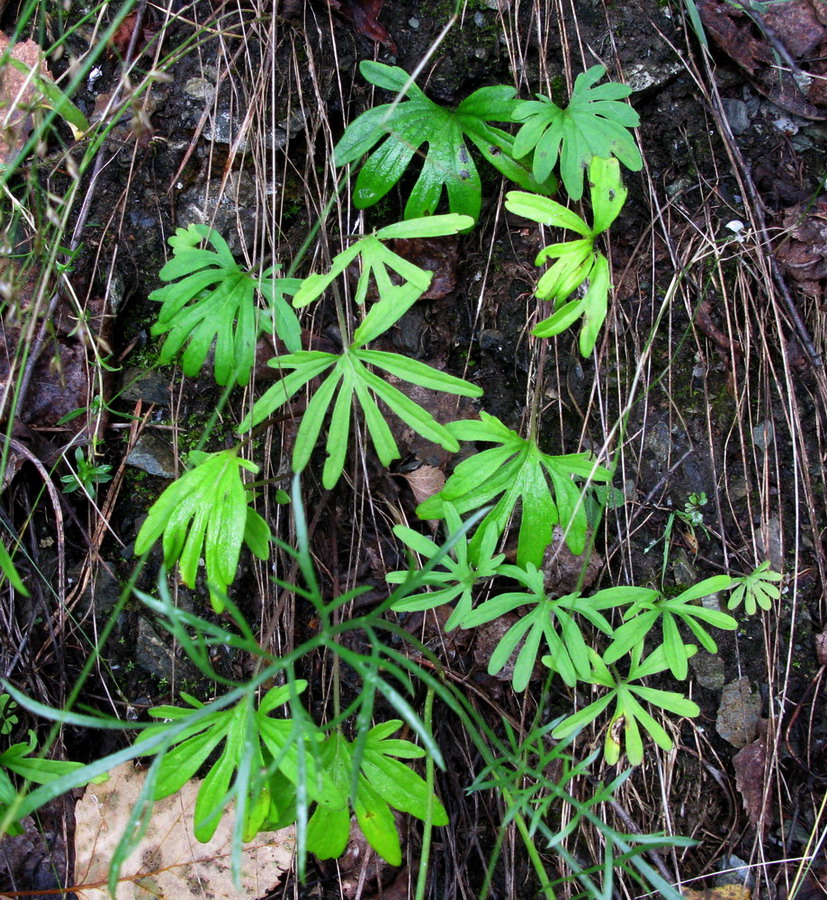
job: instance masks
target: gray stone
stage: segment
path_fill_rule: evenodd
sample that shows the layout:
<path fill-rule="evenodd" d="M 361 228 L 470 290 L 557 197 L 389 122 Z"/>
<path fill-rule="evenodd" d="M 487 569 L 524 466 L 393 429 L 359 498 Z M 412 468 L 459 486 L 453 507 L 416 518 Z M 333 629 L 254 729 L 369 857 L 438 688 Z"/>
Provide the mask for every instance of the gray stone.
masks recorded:
<path fill-rule="evenodd" d="M 726 682 L 725 664 L 719 655 L 710 653 L 700 649 L 694 658 L 689 659 L 689 664 L 699 685 L 710 691 L 720 691 Z"/>
<path fill-rule="evenodd" d="M 163 439 L 151 433 L 144 433 L 138 440 L 126 460 L 126 464 L 140 469 L 152 475 L 165 478 L 173 479 L 177 477 L 177 461 L 170 447 Z"/>
<path fill-rule="evenodd" d="M 119 395 L 121 399 L 134 402 L 138 400 L 166 407 L 170 405 L 170 394 L 167 379 L 154 370 L 146 370 L 139 367 L 132 367 L 125 370 L 122 377 L 123 389 Z"/>
<path fill-rule="evenodd" d="M 730 98 L 722 99 L 722 105 L 731 130 L 734 135 L 740 135 L 744 133 L 749 129 L 751 124 L 748 111 L 747 105 L 744 101 Z"/>
<path fill-rule="evenodd" d="M 170 648 L 154 628 L 148 620 L 141 618 L 139 622 L 138 633 L 135 650 L 135 660 L 136 664 L 157 678 L 171 680 L 176 661 Z"/>

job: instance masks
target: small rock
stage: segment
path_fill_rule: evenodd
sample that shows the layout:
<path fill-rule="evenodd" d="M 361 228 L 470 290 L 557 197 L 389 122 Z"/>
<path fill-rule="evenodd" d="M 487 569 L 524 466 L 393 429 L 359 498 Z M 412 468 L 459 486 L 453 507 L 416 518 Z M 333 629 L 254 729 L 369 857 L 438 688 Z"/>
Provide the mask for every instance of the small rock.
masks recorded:
<path fill-rule="evenodd" d="M 731 130 L 734 135 L 740 135 L 746 132 L 750 127 L 750 120 L 746 103 L 741 100 L 728 98 L 722 100 L 722 105 Z"/>
<path fill-rule="evenodd" d="M 215 85 L 205 78 L 196 77 L 188 80 L 183 87 L 183 93 L 192 99 L 203 100 L 207 102 L 212 102 L 215 94 Z"/>
<path fill-rule="evenodd" d="M 721 737 L 733 746 L 741 748 L 752 742 L 758 734 L 758 725 L 761 715 L 762 700 L 759 694 L 754 694 L 748 678 L 740 678 L 724 686 L 716 720 L 716 730 Z"/>
<path fill-rule="evenodd" d="M 698 683 L 705 689 L 713 691 L 721 691 L 726 681 L 725 664 L 719 655 L 700 650 L 689 662 Z"/>
<path fill-rule="evenodd" d="M 171 650 L 161 638 L 147 619 L 141 618 L 139 622 L 137 639 L 134 653 L 136 664 L 157 678 L 171 680 L 174 666 L 176 662 Z"/>
<path fill-rule="evenodd" d="M 152 475 L 172 479 L 177 478 L 177 461 L 168 444 L 156 435 L 150 433 L 146 433 L 140 436 L 126 460 L 126 464 L 140 469 Z"/>
<path fill-rule="evenodd" d="M 766 420 L 756 425 L 752 432 L 754 445 L 761 450 L 765 450 L 772 445 L 774 438 L 774 427 L 772 421 Z"/>
<path fill-rule="evenodd" d="M 143 369 L 139 367 L 130 367 L 123 372 L 122 382 L 125 386 L 119 395 L 121 399 L 131 401 L 139 400 L 161 406 L 170 406 L 170 394 L 167 380 L 155 371 Z"/>

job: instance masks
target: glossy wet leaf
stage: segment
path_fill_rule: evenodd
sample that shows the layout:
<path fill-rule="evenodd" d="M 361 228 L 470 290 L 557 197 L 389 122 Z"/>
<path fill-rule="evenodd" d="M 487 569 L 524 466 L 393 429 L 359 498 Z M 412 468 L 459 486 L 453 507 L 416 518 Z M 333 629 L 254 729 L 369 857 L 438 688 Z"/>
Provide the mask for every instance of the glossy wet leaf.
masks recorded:
<path fill-rule="evenodd" d="M 214 346 L 214 376 L 218 385 L 247 384 L 255 359 L 257 337 L 272 327 L 291 351 L 300 349 L 300 325 L 285 296 L 294 294 L 301 282 L 297 279 L 276 277 L 276 266 L 259 275 L 248 272 L 235 261 L 225 240 L 214 230 L 205 225 L 191 224 L 188 229 L 179 228 L 169 240 L 173 254 L 158 276 L 168 284 L 150 293 L 150 298 L 162 304 L 157 320 L 151 330 L 153 335 L 166 335 L 159 358 L 160 365 L 170 363 L 186 345 L 182 358 L 182 367 L 186 375 L 193 376 L 200 372 Z M 267 312 L 256 309 L 256 291 L 270 303 Z M 213 248 L 201 247 L 202 242 Z"/>
<path fill-rule="evenodd" d="M 447 194 L 450 211 L 478 218 L 481 204 L 481 181 L 467 142 L 471 142 L 486 160 L 508 178 L 528 190 L 551 192 L 557 185 L 550 177 L 543 185 L 532 177 L 530 166 L 519 163 L 513 158 L 513 137 L 491 122 L 510 122 L 518 104 L 513 86 L 497 85 L 480 88 L 462 101 L 455 110 L 437 105 L 424 94 L 401 68 L 364 60 L 360 65 L 361 75 L 372 84 L 405 96 L 407 100 L 378 106 L 366 111 L 349 125 L 334 151 L 336 165 L 343 166 L 369 154 L 360 169 L 353 191 L 353 204 L 360 209 L 374 205 L 392 189 L 416 157 L 422 157 L 421 170 L 407 201 L 404 213 L 406 219 L 432 215 L 436 212 L 443 194 Z"/>
<path fill-rule="evenodd" d="M 270 529 L 268 525 L 250 505 L 251 498 L 245 488 L 241 473 L 242 468 L 254 473 L 259 470 L 255 464 L 238 456 L 238 448 L 211 453 L 190 454 L 196 465 L 167 487 L 150 509 L 136 540 L 135 552 L 141 555 L 163 536 L 164 565 L 171 568 L 177 561 L 182 581 L 190 588 L 195 587 L 199 562 L 203 555 L 212 606 L 219 612 L 223 610 L 224 602 L 222 597 L 235 578 L 241 547 L 244 542 L 258 558 L 266 559 L 269 554 Z"/>
<path fill-rule="evenodd" d="M 389 737 L 403 725 L 402 720 L 390 720 L 369 730 L 362 743 L 361 757 L 357 757 L 357 741 L 350 742 L 338 731 L 327 737 L 321 756 L 327 773 L 342 795 L 349 797 L 354 781 L 352 772 L 358 761 L 359 773 L 356 782 L 356 794 L 338 806 L 318 807 L 311 818 L 308 828 L 308 848 L 322 859 L 340 856 L 346 846 L 350 831 L 350 806 L 354 810 L 360 828 L 376 852 L 391 865 L 401 865 L 401 847 L 392 808 L 425 820 L 428 814 L 428 804 L 432 802 L 432 823 L 439 826 L 448 824 L 447 813 L 438 799 L 432 795 L 426 782 L 401 760 L 421 758 L 426 751 L 409 741 Z"/>
<path fill-rule="evenodd" d="M 460 514 L 474 510 L 493 502 L 494 506 L 482 521 L 470 543 L 471 559 L 476 558 L 488 525 L 493 523 L 499 536 L 503 533 L 512 514 L 519 508 L 520 525 L 517 549 L 518 566 L 530 562 L 537 566 L 541 564 L 544 550 L 551 543 L 554 524 L 560 524 L 566 531 L 566 542 L 572 553 L 579 554 L 584 550 L 588 524 L 580 488 L 572 478 L 606 482 L 612 477 L 609 470 L 596 464 L 589 453 L 554 455 L 542 452 L 534 440 L 522 437 L 491 415 L 481 411 L 479 420 L 464 420 L 447 424 L 446 429 L 459 441 L 492 443 L 496 446 L 474 455 L 458 464 L 441 492 L 418 506 L 417 515 L 422 519 L 444 518 L 446 502 L 452 503 Z"/>
<path fill-rule="evenodd" d="M 541 337 L 551 337 L 563 332 L 578 320 L 582 319 L 579 341 L 582 356 L 590 356 L 607 313 L 610 278 L 608 259 L 595 246 L 596 238 L 614 222 L 624 203 L 627 193 L 621 182 L 617 161 L 594 157 L 590 165 L 589 173 L 594 225 L 590 227 L 580 216 L 549 198 L 514 191 L 507 193 L 505 206 L 509 211 L 542 224 L 573 231 L 581 236 L 577 239 L 547 246 L 537 256 L 535 264 L 539 266 L 550 260 L 557 260 L 540 278 L 535 292 L 537 297 L 554 303 L 554 313 L 536 325 L 531 333 Z M 587 286 L 581 295 L 572 300 L 567 299 L 583 284 Z"/>
<path fill-rule="evenodd" d="M 632 92 L 628 86 L 611 82 L 595 87 L 606 71 L 602 65 L 596 65 L 577 76 L 568 106 L 561 108 L 546 96 L 538 94 L 538 100 L 520 102 L 514 112 L 514 120 L 524 123 L 514 139 L 513 154 L 519 159 L 533 151 L 533 174 L 540 183 L 548 178 L 559 159 L 561 178 L 571 200 L 579 200 L 583 193 L 583 176 L 593 158 L 616 158 L 634 172 L 642 168 L 642 159 L 630 129 L 640 124 L 639 116 L 624 100 Z"/>

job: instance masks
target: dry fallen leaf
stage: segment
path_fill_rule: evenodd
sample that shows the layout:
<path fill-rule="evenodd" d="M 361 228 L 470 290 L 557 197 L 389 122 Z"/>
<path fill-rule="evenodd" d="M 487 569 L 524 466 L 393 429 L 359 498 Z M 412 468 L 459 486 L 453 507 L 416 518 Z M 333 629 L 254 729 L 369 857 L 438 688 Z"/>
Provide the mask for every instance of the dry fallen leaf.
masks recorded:
<path fill-rule="evenodd" d="M 0 72 L 0 165 L 11 163 L 16 157 L 28 138 L 32 128 L 32 110 L 41 96 L 35 85 L 32 77 L 20 71 L 11 63 L 7 63 Z M 10 54 L 11 59 L 20 61 L 30 70 L 37 70 L 43 76 L 49 75 L 41 59 L 41 49 L 34 41 L 28 40 L 14 44 Z M 7 52 L 10 42 L 4 34 L 0 33 L 0 58 Z"/>
<path fill-rule="evenodd" d="M 735 771 L 737 788 L 742 798 L 743 804 L 751 825 L 757 829 L 761 823 L 765 826 L 769 823 L 770 805 L 770 792 L 765 790 L 766 740 L 763 736 L 741 749 L 733 758 L 733 766 Z"/>
<path fill-rule="evenodd" d="M 722 738 L 734 746 L 740 748 L 752 742 L 757 736 L 762 704 L 760 695 L 753 692 L 748 678 L 741 678 L 727 684 L 723 688 L 715 726 L 718 733 Z"/>
<path fill-rule="evenodd" d="M 230 852 L 233 818 L 231 814 L 223 817 L 212 840 L 204 845 L 195 839 L 192 829 L 193 812 L 200 781 L 194 778 L 179 793 L 157 802 L 147 832 L 122 867 L 117 896 L 118 900 L 147 900 L 161 898 L 181 900 L 209 897 L 213 899 L 263 896 L 271 890 L 279 877 L 292 864 L 295 832 L 292 827 L 273 833 L 262 833 L 243 847 L 242 884 L 240 893 L 232 883 Z M 76 807 L 75 858 L 75 892 L 79 900 L 110 900 L 106 887 L 110 861 L 144 782 L 145 771 L 128 762 L 111 771 L 108 783 L 89 785 Z"/>
<path fill-rule="evenodd" d="M 682 892 L 684 897 L 688 900 L 750 900 L 751 896 L 751 889 L 738 885 L 725 885 L 701 890 L 683 889 Z"/>

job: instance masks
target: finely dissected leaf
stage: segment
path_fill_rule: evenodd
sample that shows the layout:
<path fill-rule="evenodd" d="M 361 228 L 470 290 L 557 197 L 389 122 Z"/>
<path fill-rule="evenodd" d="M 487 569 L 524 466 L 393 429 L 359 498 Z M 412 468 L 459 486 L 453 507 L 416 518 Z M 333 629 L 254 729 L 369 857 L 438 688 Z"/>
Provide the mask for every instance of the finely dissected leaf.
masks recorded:
<path fill-rule="evenodd" d="M 514 668 L 513 685 L 515 690 L 522 691 L 528 686 L 543 640 L 550 652 L 542 657 L 543 664 L 560 674 L 566 684 L 572 686 L 579 680 L 587 680 L 591 673 L 589 652 L 577 619 L 584 618 L 605 634 L 611 634 L 612 628 L 600 610 L 618 605 L 618 601 L 582 597 L 578 594 L 571 594 L 558 598 L 549 597 L 545 589 L 543 573 L 529 562 L 524 568 L 508 565 L 499 566 L 499 574 L 517 580 L 526 590 L 499 594 L 463 616 L 459 624 L 465 628 L 475 627 L 498 618 L 518 608 L 531 607 L 504 635 L 492 654 L 488 670 L 490 674 L 496 674 L 505 666 L 520 642 L 524 640 Z"/>
<path fill-rule="evenodd" d="M 629 105 L 620 101 L 629 96 L 631 89 L 624 85 L 612 82 L 593 87 L 607 72 L 602 65 L 596 65 L 577 76 L 568 107 L 561 108 L 548 98 L 538 94 L 538 100 L 520 102 L 514 111 L 514 121 L 524 123 L 514 139 L 513 152 L 519 160 L 533 150 L 533 174 L 540 183 L 548 178 L 559 158 L 561 178 L 571 199 L 580 200 L 583 192 L 583 174 L 594 157 L 605 158 L 616 157 L 631 170 L 638 171 L 642 166 L 642 158 L 629 129 L 640 125 L 639 116 Z"/>
<path fill-rule="evenodd" d="M 257 402 L 240 427 L 242 433 L 268 417 L 313 378 L 331 370 L 310 401 L 296 436 L 292 464 L 294 472 L 301 472 L 308 463 L 328 410 L 332 406 L 327 442 L 328 457 L 323 472 L 323 484 L 329 488 L 337 482 L 342 472 L 349 439 L 352 406 L 354 399 L 363 412 L 367 429 L 381 462 L 386 465 L 399 456 L 398 448 L 385 419 L 374 398 L 374 394 L 415 431 L 451 451 L 458 451 L 459 445 L 448 429 L 436 421 L 432 415 L 401 392 L 370 371 L 369 365 L 392 372 L 413 383 L 463 396 L 476 397 L 482 394 L 481 389 L 461 379 L 442 373 L 423 364 L 391 353 L 362 349 L 355 344 L 339 355 L 312 350 L 275 358 L 268 363 L 275 368 L 292 371 L 268 390 Z"/>
<path fill-rule="evenodd" d="M 424 750 L 409 741 L 388 738 L 402 726 L 402 720 L 392 720 L 371 728 L 363 740 L 355 796 L 331 808 L 318 807 L 311 818 L 308 828 L 308 848 L 322 859 L 341 855 L 348 838 L 350 822 L 347 806 L 352 805 L 360 827 L 371 845 L 391 865 L 401 865 L 401 848 L 391 807 L 425 820 L 427 816 L 427 806 L 432 803 L 432 821 L 434 825 L 447 825 L 448 817 L 440 801 L 430 793 L 427 783 L 407 766 L 393 757 L 418 758 L 424 755 Z M 350 794 L 354 781 L 357 742 L 350 743 L 338 731 L 328 737 L 322 750 L 325 771 L 345 798 Z"/>
<path fill-rule="evenodd" d="M 518 192 L 509 192 L 506 197 L 506 209 L 538 223 L 574 231 L 582 237 L 576 240 L 549 245 L 539 253 L 534 264 L 540 265 L 550 259 L 557 260 L 541 277 L 537 285 L 536 297 L 555 303 L 555 312 L 535 326 L 532 333 L 541 337 L 550 337 L 562 333 L 579 318 L 583 319 L 579 340 L 581 355 L 588 356 L 592 352 L 600 329 L 606 318 L 610 280 L 608 260 L 595 246 L 597 236 L 608 229 L 622 209 L 627 193 L 621 182 L 618 161 L 594 157 L 589 166 L 589 179 L 593 211 L 594 226 L 590 227 L 582 218 L 549 198 Z M 570 295 L 586 281 L 589 285 L 581 297 L 566 302 Z"/>
<path fill-rule="evenodd" d="M 271 324 L 290 351 L 299 350 L 300 328 L 295 314 L 285 300 L 285 295 L 295 293 L 301 283 L 298 279 L 275 278 L 275 266 L 257 277 L 241 268 L 235 261 L 225 241 L 217 232 L 205 225 L 191 224 L 188 229 L 179 228 L 169 242 L 173 249 L 173 256 L 160 272 L 160 278 L 169 283 L 150 294 L 150 299 L 163 303 L 157 321 L 152 327 L 152 335 L 167 334 L 158 360 L 163 364 L 171 362 L 186 343 L 181 365 L 186 375 L 195 375 L 201 370 L 211 349 L 215 346 L 214 375 L 218 385 L 226 385 L 234 380 L 240 385 L 247 384 L 254 363 L 257 337 Z M 255 305 L 256 290 L 270 302 L 269 313 L 261 313 Z M 198 246 L 205 241 L 215 249 L 202 249 Z"/>
<path fill-rule="evenodd" d="M 624 616 L 628 620 L 615 630 L 614 640 L 603 655 L 604 662 L 611 664 L 635 647 L 640 647 L 649 632 L 660 619 L 663 640 L 661 648 L 673 675 L 682 681 L 687 675 L 687 658 L 683 641 L 678 630 L 678 620 L 682 621 L 708 652 L 717 652 L 717 644 L 705 628 L 704 624 L 723 630 L 734 630 L 737 626 L 736 619 L 719 610 L 709 609 L 694 602 L 699 599 L 730 587 L 733 581 L 727 576 L 715 576 L 704 580 L 674 597 L 666 597 L 658 592 L 641 589 Z"/>
<path fill-rule="evenodd" d="M 443 555 L 437 567 L 431 569 L 424 577 L 424 584 L 430 591 L 411 594 L 393 604 L 393 609 L 398 612 L 406 612 L 426 610 L 455 601 L 455 608 L 445 624 L 445 630 L 449 631 L 460 625 L 472 606 L 472 591 L 481 581 L 497 576 L 499 567 L 505 558 L 504 554 L 494 554 L 497 540 L 496 528 L 493 524 L 488 526 L 481 543 L 477 562 L 470 561 L 467 539 L 463 537 L 455 543 L 450 555 Z M 396 525 L 393 530 L 395 535 L 413 551 L 429 560 L 441 553 L 441 549 L 435 542 L 406 526 Z M 462 523 L 456 510 L 451 504 L 445 503 L 445 525 L 448 538 L 460 530 Z M 409 576 L 409 571 L 397 571 L 386 574 L 386 580 L 392 584 L 403 584 Z"/>
<path fill-rule="evenodd" d="M 320 297 L 333 281 L 358 259 L 361 265 L 361 273 L 357 282 L 354 298 L 358 304 L 363 305 L 372 279 L 380 298 L 367 313 L 354 334 L 353 346 L 362 346 L 386 331 L 400 319 L 429 286 L 433 276 L 431 272 L 422 269 L 392 251 L 383 241 L 399 238 L 417 238 L 450 235 L 470 227 L 474 223 L 470 217 L 452 214 L 428 217 L 390 225 L 356 242 L 335 257 L 329 270 L 326 274 L 313 273 L 304 280 L 293 298 L 293 305 L 300 308 Z"/>
<path fill-rule="evenodd" d="M 607 763 L 612 765 L 618 762 L 625 741 L 626 754 L 631 765 L 640 765 L 643 758 L 643 743 L 640 731 L 640 725 L 663 750 L 672 749 L 673 742 L 664 729 L 642 705 L 641 700 L 679 716 L 692 717 L 699 715 L 700 709 L 695 703 L 675 692 L 654 689 L 635 683 L 646 677 L 662 672 L 670 666 L 663 644 L 642 661 L 640 645 L 634 649 L 628 674 L 624 676 L 609 668 L 594 650 L 589 650 L 592 672 L 589 682 L 609 689 L 607 694 L 565 719 L 553 729 L 552 737 L 564 739 L 595 719 L 614 702 L 614 711 L 606 732 L 604 755 Z M 697 650 L 694 645 L 681 645 L 686 659 L 693 656 Z"/>
<path fill-rule="evenodd" d="M 435 214 L 444 190 L 452 212 L 478 217 L 481 203 L 481 181 L 466 141 L 470 140 L 486 160 L 508 178 L 526 189 L 551 193 L 557 186 L 550 177 L 542 185 L 533 178 L 529 167 L 516 162 L 513 156 L 513 137 L 490 122 L 509 122 L 518 104 L 513 87 L 502 85 L 481 88 L 468 97 L 453 111 L 430 101 L 402 69 L 364 60 L 360 65 L 360 72 L 370 83 L 406 96 L 408 100 L 371 108 L 350 124 L 335 149 L 335 163 L 340 166 L 356 161 L 366 153 L 371 153 L 361 168 L 354 187 L 353 200 L 356 208 L 366 208 L 378 202 L 399 180 L 423 144 L 428 144 L 420 173 L 407 202 L 404 215 L 408 219 Z"/>
<path fill-rule="evenodd" d="M 241 474 L 241 468 L 257 473 L 258 466 L 238 456 L 238 448 L 210 454 L 198 454 L 196 465 L 170 485 L 152 506 L 136 540 L 135 549 L 138 554 L 144 553 L 163 535 L 164 562 L 169 567 L 178 562 L 182 580 L 189 587 L 194 587 L 199 563 L 203 553 L 212 604 L 218 613 L 224 609 L 223 596 L 235 577 L 241 546 L 246 541 L 255 555 L 263 559 L 267 558 L 270 532 L 266 523 L 249 505 L 251 497 L 245 489 Z"/>
<path fill-rule="evenodd" d="M 743 600 L 748 615 L 753 615 L 756 611 L 756 605 L 764 610 L 769 611 L 772 607 L 773 601 L 780 600 L 781 592 L 778 584 L 782 579 L 783 575 L 769 569 L 770 561 L 766 561 L 761 564 L 751 573 L 733 581 L 735 588 L 730 596 L 727 605 L 728 609 L 736 609 Z"/>
<path fill-rule="evenodd" d="M 542 452 L 533 440 L 522 437 L 485 412 L 480 412 L 480 420 L 466 420 L 450 423 L 445 427 L 457 440 L 487 442 L 498 445 L 464 460 L 458 465 L 441 492 L 418 506 L 417 515 L 422 519 L 444 518 L 446 501 L 452 503 L 460 514 L 479 508 L 500 498 L 481 523 L 470 543 L 471 558 L 476 559 L 488 525 L 494 523 L 498 535 L 502 534 L 519 503 L 521 516 L 517 553 L 517 564 L 532 563 L 539 567 L 545 549 L 552 540 L 553 526 L 558 523 L 566 530 L 566 543 L 574 554 L 583 553 L 588 522 L 580 491 L 571 476 L 605 483 L 611 476 L 609 470 L 596 464 L 588 453 L 553 456 Z"/>
<path fill-rule="evenodd" d="M 265 694 L 257 708 L 247 696 L 233 706 L 215 711 L 176 734 L 160 766 L 153 799 L 157 800 L 177 792 L 189 781 L 217 748 L 222 750 L 200 785 L 194 813 L 194 834 L 200 842 L 209 842 L 217 828 L 228 800 L 243 793 L 247 798 L 244 840 L 251 840 L 266 821 L 271 805 L 268 784 L 258 785 L 251 779 L 245 784 L 237 783 L 243 762 L 248 774 L 257 778 L 263 767 L 272 764 L 283 778 L 278 784 L 282 793 L 285 782 L 296 786 L 303 768 L 303 784 L 310 798 L 332 806 L 340 805 L 343 799 L 335 785 L 327 783 L 308 748 L 321 740 L 320 734 L 304 715 L 298 719 L 274 719 L 268 714 L 306 689 L 306 681 L 295 681 L 292 685 L 275 687 Z M 162 706 L 148 710 L 153 718 L 169 720 L 146 728 L 137 739 L 136 746 L 154 737 L 204 705 L 187 695 L 181 695 L 192 708 Z M 299 765 L 299 752 L 304 752 L 303 766 Z"/>

